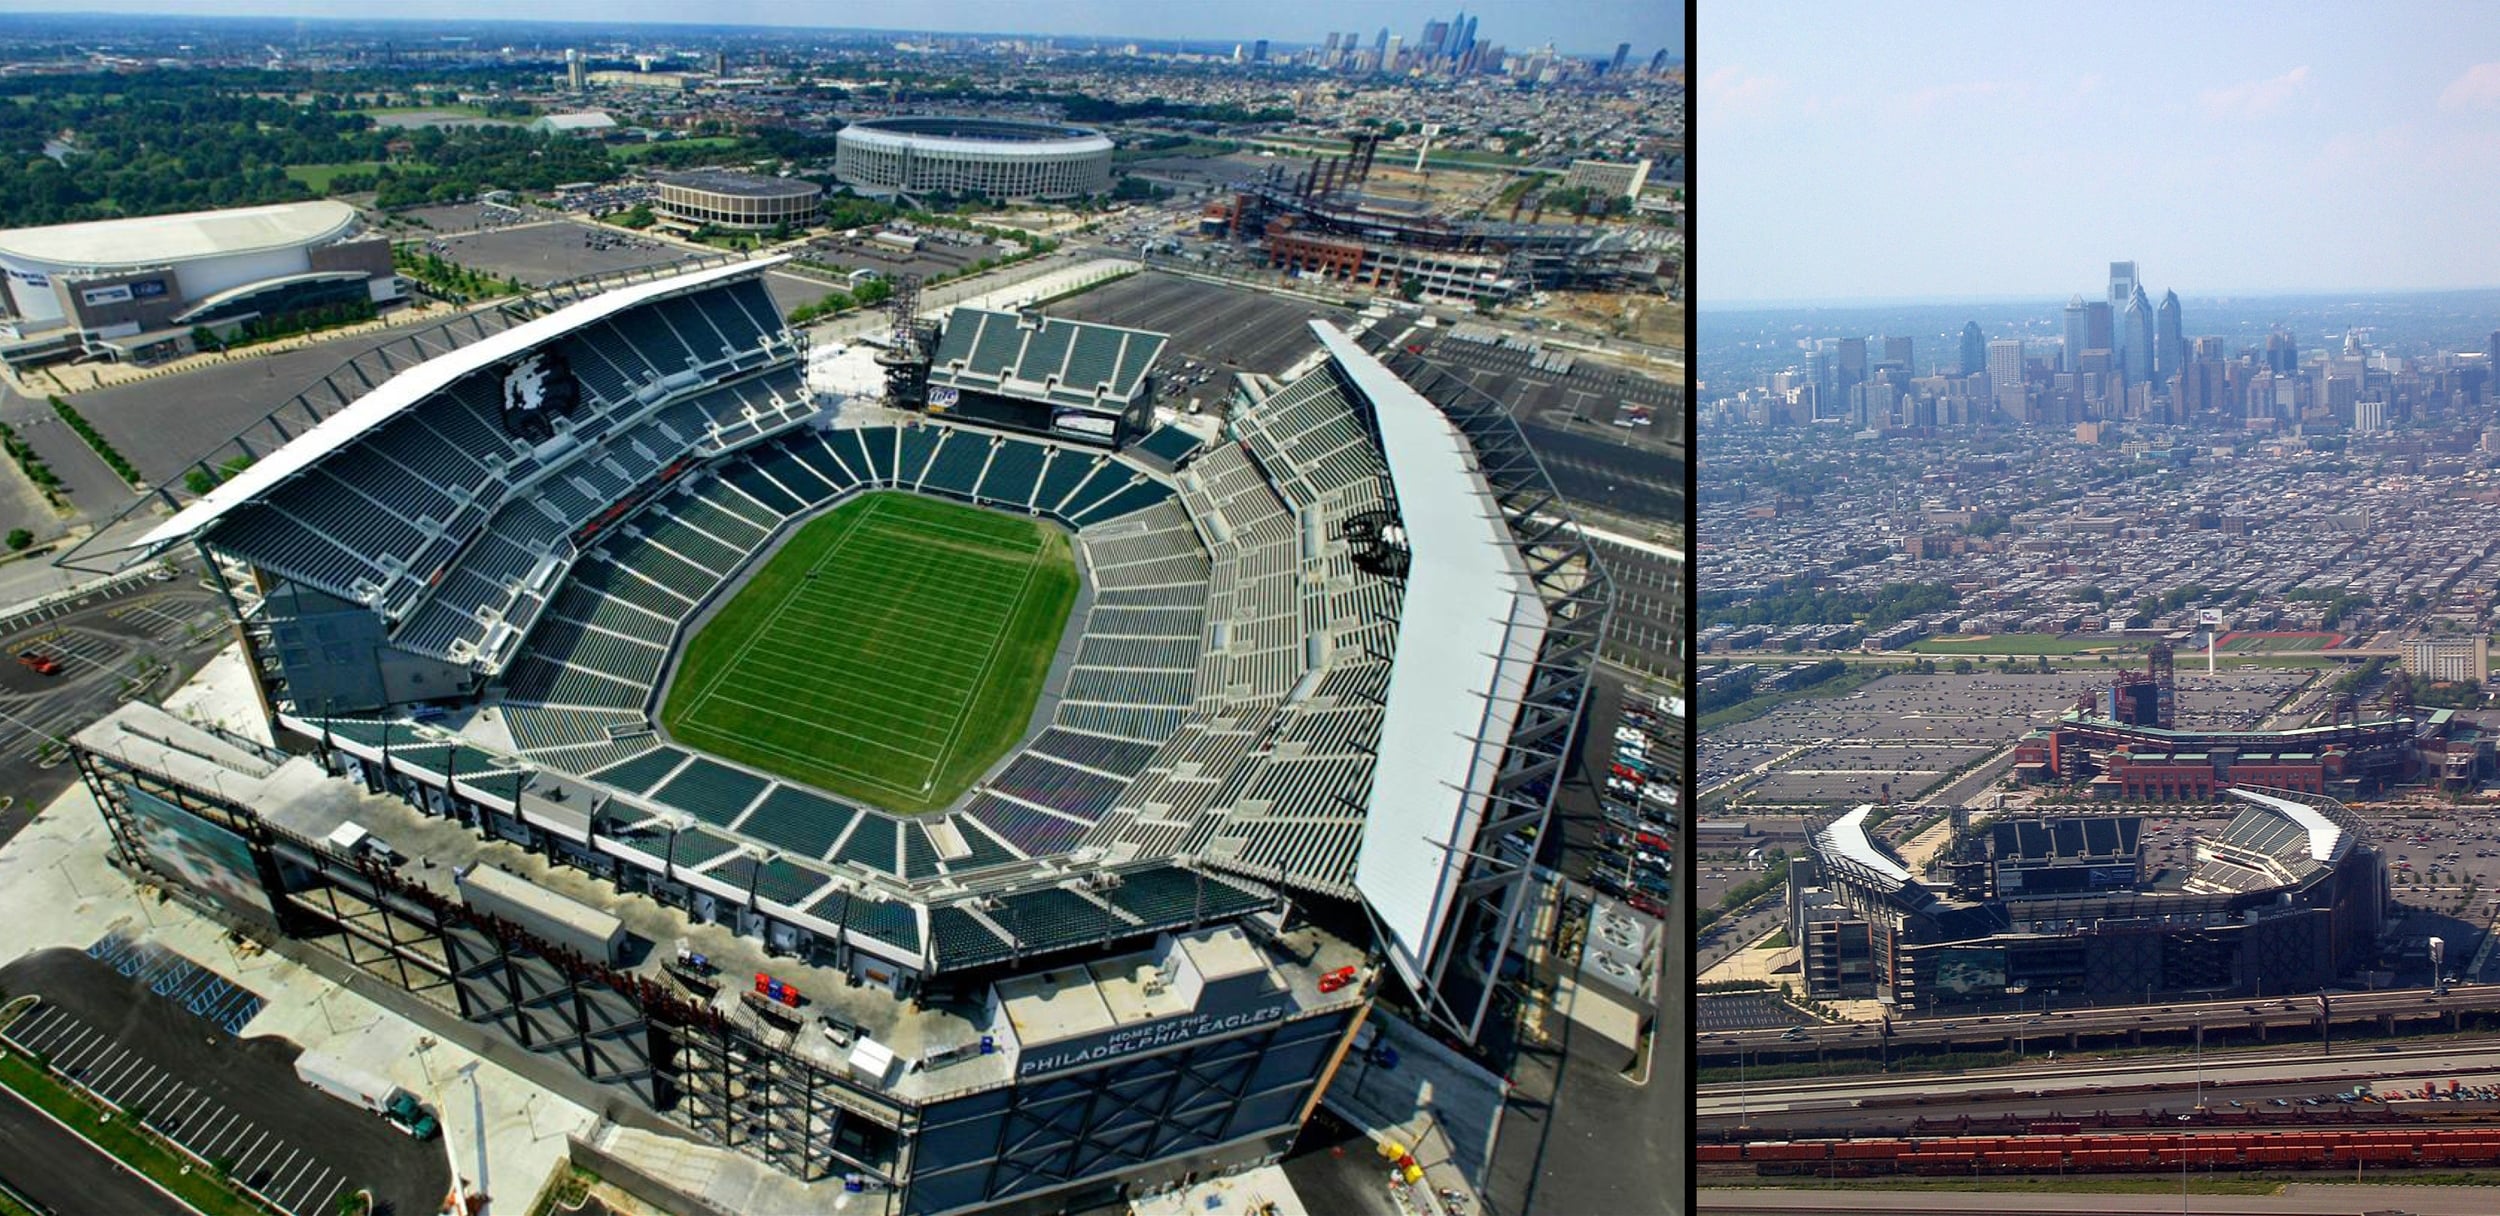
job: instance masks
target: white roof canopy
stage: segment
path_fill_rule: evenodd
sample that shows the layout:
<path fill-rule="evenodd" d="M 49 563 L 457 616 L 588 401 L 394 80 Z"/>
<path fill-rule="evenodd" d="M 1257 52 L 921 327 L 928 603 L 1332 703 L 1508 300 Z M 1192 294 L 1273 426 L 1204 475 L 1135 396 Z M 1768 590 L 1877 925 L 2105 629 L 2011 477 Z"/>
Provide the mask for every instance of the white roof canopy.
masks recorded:
<path fill-rule="evenodd" d="M 1411 556 L 1354 885 L 1390 936 L 1392 960 L 1409 982 L 1419 984 L 1456 903 L 1456 891 L 1547 627 L 1547 614 L 1466 439 L 1435 406 L 1341 332 L 1322 321 L 1310 324 L 1326 352 L 1372 407 Z"/>
<path fill-rule="evenodd" d="M 150 531 L 138 545 L 151 551 L 195 534 L 237 506 L 253 500 L 337 450 L 468 375 L 651 299 L 758 271 L 788 259 L 775 257 L 739 262 L 617 288 L 492 335 L 404 370 L 222 483 Z"/>

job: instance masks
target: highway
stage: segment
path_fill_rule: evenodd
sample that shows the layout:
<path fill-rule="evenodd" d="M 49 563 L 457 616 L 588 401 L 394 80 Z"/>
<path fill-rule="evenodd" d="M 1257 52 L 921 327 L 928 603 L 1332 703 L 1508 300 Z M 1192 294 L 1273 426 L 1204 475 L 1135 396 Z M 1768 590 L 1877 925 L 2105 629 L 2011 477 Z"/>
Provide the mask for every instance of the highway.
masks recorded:
<path fill-rule="evenodd" d="M 2468 1187 L 2318 1183 L 2290 1183 L 2275 1195 L 2186 1195 L 2168 1194 L 2042 1194 L 1924 1189 L 1889 1191 L 1854 1179 L 1844 1188 L 1813 1190 L 1801 1188 L 1703 1189 L 1698 1192 L 1696 1211 L 1704 1216 L 1775 1213 L 1785 1216 L 1862 1216 L 1867 1213 L 1938 1212 L 1983 1212 L 1998 1216 L 2074 1216 L 2080 1214 L 2121 1216 L 2187 1212 L 2199 1216 L 2285 1216 L 2291 1214 L 2389 1213 L 2410 1216 L 2487 1216 L 2500 1208 L 2500 1195 L 2489 1188 Z"/>
<path fill-rule="evenodd" d="M 1893 1043 L 1937 1045 L 2008 1042 L 2019 1036 L 2057 1047 L 2056 1039 L 2071 1034 L 2112 1034 L 2126 1032 L 2189 1032 L 2201 1022 L 2211 1033 L 2262 1026 L 2272 1030 L 2304 1030 L 2315 1025 L 2319 1005 L 2314 995 L 2176 1003 L 2160 1007 L 2128 1005 L 1971 1017 L 1896 1018 L 1891 1026 Z M 2336 1022 L 2391 1017 L 2401 1022 L 2500 1008 L 2500 987 L 2461 983 L 2442 996 L 2421 988 L 2338 994 L 2327 998 Z M 1820 1049 L 1873 1049 L 1881 1033 L 1879 1026 L 1865 1023 L 1808 1024 L 1802 1039 L 1787 1039 L 1784 1028 L 1726 1031 L 1701 1038 L 1696 1048 L 1706 1061 L 1746 1053 L 1783 1055 L 1811 1053 Z"/>
<path fill-rule="evenodd" d="M 2171 1106 L 2182 1110 L 2192 1098 L 2139 1093 L 2095 1094 L 2093 1087 L 2194 1086 L 2199 1070 L 2190 1053 L 2156 1059 L 1978 1070 L 1950 1075 L 1881 1075 L 1699 1087 L 1697 1114 L 1705 1120 L 1787 1114 L 1790 1122 L 1811 1113 L 1818 1122 L 1867 1100 L 1883 1104 L 1876 1113 L 1905 1119 L 1917 1113 L 1942 1118 L 1963 1112 L 1997 1114 Z M 2314 1044 L 2251 1058 L 2246 1052 L 2205 1061 L 2202 1072 L 2210 1100 L 2260 1101 L 2278 1096 L 2294 1099 L 2347 1087 L 2365 1079 L 2382 1092 L 2430 1081 L 2500 1081 L 2500 1046 L 2472 1047 L 2452 1043 L 2406 1050 L 2344 1049 L 2322 1056 Z M 1896 1106 L 1924 1097 L 1925 1104 Z"/>

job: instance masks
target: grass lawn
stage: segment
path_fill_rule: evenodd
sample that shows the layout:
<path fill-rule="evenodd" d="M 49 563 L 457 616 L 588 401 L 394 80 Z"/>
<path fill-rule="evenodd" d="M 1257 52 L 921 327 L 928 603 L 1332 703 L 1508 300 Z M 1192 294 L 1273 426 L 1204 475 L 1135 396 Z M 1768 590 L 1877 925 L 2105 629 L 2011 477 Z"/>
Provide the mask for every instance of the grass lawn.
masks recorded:
<path fill-rule="evenodd" d="M 908 494 L 882 492 L 857 499 L 804 526 L 694 637 L 662 709 L 662 722 L 681 742 L 898 812 L 944 807 L 1021 736 L 1039 694 L 1076 593 L 1078 580 L 1067 535 L 1048 524 Z"/>
<path fill-rule="evenodd" d="M 2116 640 L 2093 636 L 2077 637 L 2037 634 L 1999 634 L 1965 637 L 1943 637 L 1923 639 L 1906 648 L 1917 653 L 1955 655 L 2068 655 L 2141 649 L 2142 644 L 2129 640 Z"/>
<path fill-rule="evenodd" d="M 24 1097 L 209 1216 L 262 1216 L 263 1210 L 205 1170 L 181 1171 L 189 1159 L 133 1129 L 124 1119 L 103 1122 L 104 1114 L 17 1052 L 0 1059 L 0 1084 Z"/>
<path fill-rule="evenodd" d="M 372 174 L 378 170 L 380 163 L 368 161 L 290 165 L 284 170 L 287 176 L 300 182 L 316 193 L 326 194 L 335 178 L 343 174 L 352 173 Z"/>

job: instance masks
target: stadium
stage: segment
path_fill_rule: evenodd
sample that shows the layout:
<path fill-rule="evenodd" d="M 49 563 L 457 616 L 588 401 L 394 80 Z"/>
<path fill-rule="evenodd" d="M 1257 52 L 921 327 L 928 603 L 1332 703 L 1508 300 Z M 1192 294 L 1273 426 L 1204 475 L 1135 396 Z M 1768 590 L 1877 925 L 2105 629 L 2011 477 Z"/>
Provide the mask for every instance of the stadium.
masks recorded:
<path fill-rule="evenodd" d="M 252 462 L 166 517 L 135 509 L 68 559 L 118 569 L 188 547 L 226 592 L 263 705 L 293 756 L 130 703 L 72 741 L 125 861 L 233 922 L 335 956 L 403 991 L 413 1014 L 483 1026 L 569 1068 L 598 1102 L 817 1183 L 867 1187 L 898 1213 L 1080 1207 L 1279 1157 L 1291 1145 L 1383 983 L 1455 1038 L 1482 1032 L 1604 622 L 1609 589 L 1505 409 L 1455 383 L 1423 396 L 1399 333 L 1312 326 L 1313 353 L 1279 384 L 1248 383 L 1224 433 L 1140 426 L 1032 428 L 935 410 L 949 368 L 1048 419 L 1067 385 L 1150 400 L 1159 334 L 961 309 L 932 326 L 902 304 L 886 347 L 813 350 L 772 309 L 761 258 L 610 276 L 468 315 L 325 379 L 198 467 Z M 389 846 L 337 847 L 349 824 Z"/>
<path fill-rule="evenodd" d="M 356 209 L 331 200 L 15 229 L 0 233 L 0 273 L 5 273 L 8 342 L 0 351 L 13 364 L 93 355 L 147 362 L 190 353 L 192 332 L 201 327 L 223 332 L 243 323 L 337 305 L 379 306 L 403 299 L 386 238 L 360 235 Z"/>
<path fill-rule="evenodd" d="M 691 171 L 658 178 L 655 202 L 660 215 L 671 222 L 698 226 L 706 224 L 737 230 L 760 231 L 783 225 L 798 227 L 814 222 L 822 203 L 822 187 L 809 181 L 724 171 Z"/>
<path fill-rule="evenodd" d="M 1792 939 L 1800 944 L 1808 994 L 1825 997 L 1872 997 L 1907 1011 L 2051 1001 L 2058 1004 L 2222 997 L 2315 990 L 2373 961 L 2387 906 L 2383 855 L 2366 839 L 2360 821 L 2333 799 L 2238 787 L 2225 792 L 2246 805 L 2219 836 L 2199 842 L 2188 866 L 2147 874 L 2140 858 L 2141 818 L 2116 815 L 2005 819 L 1975 831 L 1959 822 L 1943 856 L 1950 885 L 1941 890 L 1921 879 L 1867 833 L 1873 806 L 1863 806 L 1811 828 L 1806 855 L 1789 862 L 1788 911 Z"/>
<path fill-rule="evenodd" d="M 836 177 L 857 191 L 871 195 L 954 193 L 1001 199 L 1082 197 L 1109 191 L 1113 143 L 1108 137 L 1088 128 L 1018 119 L 910 116 L 869 119 L 850 124 L 837 132 Z"/>

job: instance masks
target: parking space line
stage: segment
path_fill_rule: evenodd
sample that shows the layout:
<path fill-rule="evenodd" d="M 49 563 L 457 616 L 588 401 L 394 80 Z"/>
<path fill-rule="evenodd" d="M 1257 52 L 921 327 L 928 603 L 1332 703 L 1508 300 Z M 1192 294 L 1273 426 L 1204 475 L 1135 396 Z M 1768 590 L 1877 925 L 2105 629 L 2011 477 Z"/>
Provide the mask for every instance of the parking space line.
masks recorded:
<path fill-rule="evenodd" d="M 214 1129 L 204 1132 L 196 1142 L 185 1140 L 188 1145 L 203 1158 L 213 1158 L 212 1148 L 240 1118 L 235 1112 L 220 1106 L 216 1113 L 223 1113 L 224 1118 Z"/>
<path fill-rule="evenodd" d="M 184 1125 L 188 1125 L 192 1117 L 200 1112 L 201 1107 L 208 1102 L 205 1093 L 195 1089 L 189 1089 L 186 1095 L 169 1112 L 168 1121 Z"/>
<path fill-rule="evenodd" d="M 289 1149 L 285 1163 L 269 1170 L 269 1183 L 260 1189 L 275 1200 L 291 1187 L 297 1161 L 301 1156 L 301 1149 Z M 277 1159 L 274 1150 L 270 1159 Z"/>
<path fill-rule="evenodd" d="M 74 1034 L 64 1036 L 55 1048 L 46 1053 L 52 1057 L 53 1066 L 65 1072 L 79 1066 L 78 1062 L 90 1053 L 99 1049 L 106 1041 L 103 1036 L 92 1028 L 78 1025 Z"/>
<path fill-rule="evenodd" d="M 82 1045 L 78 1050 L 75 1062 L 63 1061 L 61 1066 L 66 1070 L 85 1070 L 103 1060 L 117 1049 L 109 1038 L 98 1031 L 92 1040 Z"/>
<path fill-rule="evenodd" d="M 52 1058 L 56 1067 L 66 1067 L 69 1055 L 84 1045 L 88 1037 L 96 1032 L 80 1023 L 70 1021 L 50 1044 L 37 1048 Z"/>
<path fill-rule="evenodd" d="M 255 1130 L 250 1122 L 230 1113 L 229 1120 L 201 1150 L 201 1155 L 214 1160 L 220 1157 L 230 1157 L 233 1150 L 241 1147 L 244 1137 Z"/>
<path fill-rule="evenodd" d="M 297 1211 L 322 1211 L 331 1208 L 330 1196 L 341 1186 L 341 1175 L 326 1167 L 319 1167 L 318 1173 L 312 1178 L 310 1188 L 305 1197 L 306 1201 L 322 1201 L 310 1206 L 299 1204 Z"/>
<path fill-rule="evenodd" d="M 171 1075 L 160 1071 L 153 1083 L 146 1086 L 144 1090 L 134 1093 L 134 1101 L 123 1105 L 152 1106 L 156 1097 L 170 1085 L 178 1086 L 179 1082 Z"/>
<path fill-rule="evenodd" d="M 89 1086 L 119 1105 L 122 1100 L 116 1095 L 122 1091 L 125 1084 L 133 1081 L 144 1072 L 154 1072 L 137 1053 L 123 1051 L 123 1059 L 106 1072 L 99 1074 L 98 1080 Z"/>
<path fill-rule="evenodd" d="M 244 1131 L 258 1133 L 249 1148 L 243 1149 L 239 1155 L 229 1150 L 229 1155 L 233 1156 L 235 1164 L 230 1173 L 236 1176 L 248 1176 L 251 1160 L 260 1153 L 270 1137 L 266 1131 L 260 1131 L 247 1123 Z M 239 1136 L 236 1144 L 242 1143 Z"/>
<path fill-rule="evenodd" d="M 29 1050 L 36 1051 L 47 1051 L 42 1042 L 58 1028 L 49 1020 L 55 1012 L 50 1006 L 39 1007 L 9 1030 L 7 1037 Z"/>

